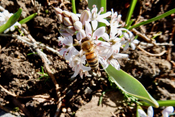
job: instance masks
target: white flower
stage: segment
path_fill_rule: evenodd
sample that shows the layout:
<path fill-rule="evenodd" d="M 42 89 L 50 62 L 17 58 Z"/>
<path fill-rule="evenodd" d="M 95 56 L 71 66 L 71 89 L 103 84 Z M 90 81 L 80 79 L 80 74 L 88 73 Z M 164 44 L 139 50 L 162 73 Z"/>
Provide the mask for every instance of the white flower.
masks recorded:
<path fill-rule="evenodd" d="M 85 60 L 86 60 L 85 56 L 81 56 L 81 52 L 76 55 L 74 55 L 70 58 L 69 63 L 70 67 L 72 67 L 72 69 L 74 72 L 74 74 L 70 77 L 72 78 L 76 77 L 79 73 L 80 75 L 80 77 L 83 78 L 83 74 L 88 75 L 89 75 L 88 71 L 92 69 L 90 67 L 86 67 L 85 64 L 86 63 Z"/>
<path fill-rule="evenodd" d="M 126 38 L 125 43 L 124 51 L 129 48 L 129 44 L 131 46 L 132 50 L 135 50 L 136 46 L 134 45 L 139 43 L 139 42 L 136 38 L 135 40 L 133 34 L 129 31 L 127 32 L 124 33 L 124 35 L 123 33 L 125 40 Z M 129 33 L 129 34 L 128 35 L 128 33 Z"/>
<path fill-rule="evenodd" d="M 122 28 L 118 28 L 124 25 L 120 24 L 119 24 L 121 20 L 121 15 L 118 15 L 116 11 L 115 14 L 112 8 L 111 11 L 111 15 L 110 28 L 110 36 L 111 38 L 117 34 L 119 34 L 117 35 L 121 34 Z"/>
<path fill-rule="evenodd" d="M 147 115 L 142 109 L 138 109 L 138 114 L 139 112 L 140 117 L 153 117 L 154 113 L 154 111 L 152 107 L 153 106 L 149 106 L 149 107 L 147 111 Z M 173 113 L 174 110 L 173 106 L 169 106 L 165 108 L 162 112 L 163 117 L 169 117 L 169 114 Z"/>
<path fill-rule="evenodd" d="M 147 115 L 142 109 L 138 109 L 138 114 L 139 112 L 140 117 L 153 117 L 154 113 L 152 106 L 149 106 L 147 111 Z"/>
<path fill-rule="evenodd" d="M 61 56 L 62 54 L 63 58 L 64 56 L 66 60 L 69 60 L 72 56 L 77 54 L 78 53 L 78 49 L 77 51 L 73 45 L 73 40 L 72 36 L 67 36 L 69 37 L 58 37 L 60 45 L 64 45 L 63 46 L 59 51 Z"/>
<path fill-rule="evenodd" d="M 97 30 L 96 29 L 98 25 L 98 21 L 99 22 L 105 23 L 108 27 L 110 24 L 106 19 L 103 19 L 111 15 L 111 12 L 107 12 L 103 14 L 100 15 L 101 12 L 103 12 L 103 8 L 102 7 L 98 13 L 97 14 L 98 9 L 97 9 L 96 5 L 93 5 L 93 9 L 91 11 L 91 21 L 93 29 L 93 30 Z"/>
<path fill-rule="evenodd" d="M 173 106 L 169 106 L 165 108 L 162 112 L 163 117 L 169 117 L 169 114 L 173 113 L 174 109 Z"/>
<path fill-rule="evenodd" d="M 92 39 L 96 39 L 96 40 L 101 37 L 105 34 L 105 27 L 101 27 L 97 29 L 93 32 L 92 33 L 92 29 L 88 21 L 85 21 L 85 32 L 84 30 L 80 30 L 77 34 L 76 36 L 78 41 L 79 39 L 80 43 L 81 41 L 84 37 L 90 37 Z"/>
<path fill-rule="evenodd" d="M 119 53 L 120 48 L 121 44 L 119 43 L 118 43 L 114 45 L 109 44 L 111 43 L 101 41 L 99 40 L 94 40 L 95 43 L 97 47 L 96 48 L 97 52 L 99 56 L 99 61 L 103 66 L 103 67 L 105 70 L 108 66 L 110 64 L 118 70 L 120 69 L 120 66 L 117 60 L 117 59 L 126 58 L 129 56 L 127 54 L 123 54 Z"/>

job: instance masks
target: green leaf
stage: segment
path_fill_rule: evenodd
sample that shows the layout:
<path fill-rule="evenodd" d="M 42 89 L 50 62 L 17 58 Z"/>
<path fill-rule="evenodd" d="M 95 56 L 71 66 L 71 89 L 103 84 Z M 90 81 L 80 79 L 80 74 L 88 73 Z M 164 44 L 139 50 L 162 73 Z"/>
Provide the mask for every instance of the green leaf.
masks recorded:
<path fill-rule="evenodd" d="M 129 23 L 134 10 L 137 2 L 137 0 L 132 0 L 131 5 L 128 12 L 127 16 L 125 21 L 127 26 L 128 26 Z"/>
<path fill-rule="evenodd" d="M 155 99 L 149 94 L 141 83 L 136 79 L 122 70 L 116 70 L 113 66 L 109 65 L 105 70 L 108 74 L 112 81 L 123 91 L 127 94 L 130 95 L 134 96 L 140 99 L 145 101 L 150 104 L 150 105 L 155 107 L 158 108 L 159 106 L 159 105 Z"/>
<path fill-rule="evenodd" d="M 152 22 L 163 18 L 168 16 L 174 13 L 175 13 L 175 8 L 165 13 L 150 19 L 146 21 L 144 21 L 135 25 L 134 25 L 130 27 L 129 28 L 130 31 L 133 27 L 134 28 L 141 26 L 139 25 L 144 25 Z"/>
<path fill-rule="evenodd" d="M 24 24 L 31 20 L 32 19 L 37 15 L 37 13 L 33 13 L 33 14 L 29 16 L 24 19 L 23 19 L 20 21 L 19 22 L 20 24 Z"/>
<path fill-rule="evenodd" d="M 7 22 L 0 27 L 0 33 L 1 33 L 6 30 L 6 29 L 10 27 L 20 18 L 22 11 L 21 7 L 16 13 L 11 16 Z"/>

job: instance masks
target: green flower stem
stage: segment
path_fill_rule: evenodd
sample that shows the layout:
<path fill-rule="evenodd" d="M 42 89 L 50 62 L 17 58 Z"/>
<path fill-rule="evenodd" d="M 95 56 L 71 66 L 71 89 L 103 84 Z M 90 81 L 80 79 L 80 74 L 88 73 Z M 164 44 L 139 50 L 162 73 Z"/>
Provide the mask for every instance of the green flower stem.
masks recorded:
<path fill-rule="evenodd" d="M 75 0 L 72 0 L 72 12 L 76 14 L 76 9 Z"/>
<path fill-rule="evenodd" d="M 175 106 L 175 100 L 159 100 L 157 101 L 159 105 L 160 106 Z M 143 106 L 149 106 L 151 105 L 145 102 L 141 102 Z"/>

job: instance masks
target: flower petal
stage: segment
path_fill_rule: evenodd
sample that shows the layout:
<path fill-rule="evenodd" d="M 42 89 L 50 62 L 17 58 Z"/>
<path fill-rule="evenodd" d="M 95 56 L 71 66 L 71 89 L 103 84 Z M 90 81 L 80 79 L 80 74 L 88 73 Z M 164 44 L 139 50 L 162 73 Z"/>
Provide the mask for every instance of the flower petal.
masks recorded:
<path fill-rule="evenodd" d="M 115 69 L 119 70 L 120 68 L 120 66 L 117 60 L 116 59 L 112 59 L 111 61 L 110 59 L 110 63 Z"/>
<path fill-rule="evenodd" d="M 126 50 L 129 48 L 129 42 L 127 42 L 123 50 L 125 51 Z"/>
<path fill-rule="evenodd" d="M 97 39 L 102 36 L 105 32 L 105 27 L 101 27 L 96 30 L 95 31 L 93 34 L 92 38 L 95 39 Z"/>
<path fill-rule="evenodd" d="M 109 41 L 109 37 L 107 33 L 104 33 L 102 36 L 102 37 L 105 41 Z"/>
<path fill-rule="evenodd" d="M 141 109 L 138 109 L 138 112 L 141 117 L 147 117 L 146 113 Z"/>
<path fill-rule="evenodd" d="M 132 50 L 135 50 L 136 47 L 134 43 L 130 43 Z"/>
<path fill-rule="evenodd" d="M 93 29 L 93 30 L 97 30 L 96 29 L 98 25 L 98 24 L 97 20 L 92 20 L 94 21 L 91 21 Z"/>
<path fill-rule="evenodd" d="M 101 57 L 99 55 L 98 59 L 99 61 L 102 65 L 105 70 L 107 68 L 109 64 Z"/>
<path fill-rule="evenodd" d="M 169 106 L 165 108 L 162 112 L 163 117 L 169 117 L 169 114 L 172 113 L 173 113 L 174 109 L 174 107 L 173 106 Z"/>
<path fill-rule="evenodd" d="M 80 30 L 76 35 L 77 40 L 81 41 L 81 38 L 82 40 L 85 36 L 86 37 L 85 31 L 84 30 Z"/>
<path fill-rule="evenodd" d="M 96 19 L 99 23 L 100 22 L 104 23 L 108 26 L 111 24 L 105 19 L 103 19 L 99 17 Z"/>
<path fill-rule="evenodd" d="M 72 78 L 76 77 L 78 74 L 80 70 L 80 67 L 79 66 L 74 69 L 74 74 L 70 77 Z"/>
<path fill-rule="evenodd" d="M 86 35 L 91 37 L 92 35 L 92 31 L 90 23 L 87 21 L 85 23 L 85 29 Z"/>
<path fill-rule="evenodd" d="M 153 117 L 154 113 L 154 111 L 152 106 L 149 106 L 147 110 L 148 117 Z"/>
<path fill-rule="evenodd" d="M 103 19 L 110 16 L 111 15 L 111 11 L 109 11 L 105 13 L 98 16 L 99 18 Z"/>

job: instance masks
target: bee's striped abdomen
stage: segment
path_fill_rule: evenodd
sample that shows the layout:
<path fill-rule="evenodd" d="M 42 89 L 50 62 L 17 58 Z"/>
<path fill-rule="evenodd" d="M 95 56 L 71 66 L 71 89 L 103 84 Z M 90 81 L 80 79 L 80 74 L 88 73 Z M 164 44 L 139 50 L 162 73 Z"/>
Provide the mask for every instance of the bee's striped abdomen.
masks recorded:
<path fill-rule="evenodd" d="M 99 65 L 98 60 L 96 53 L 93 51 L 86 53 L 86 58 L 88 63 L 92 69 L 98 69 L 98 63 Z"/>

